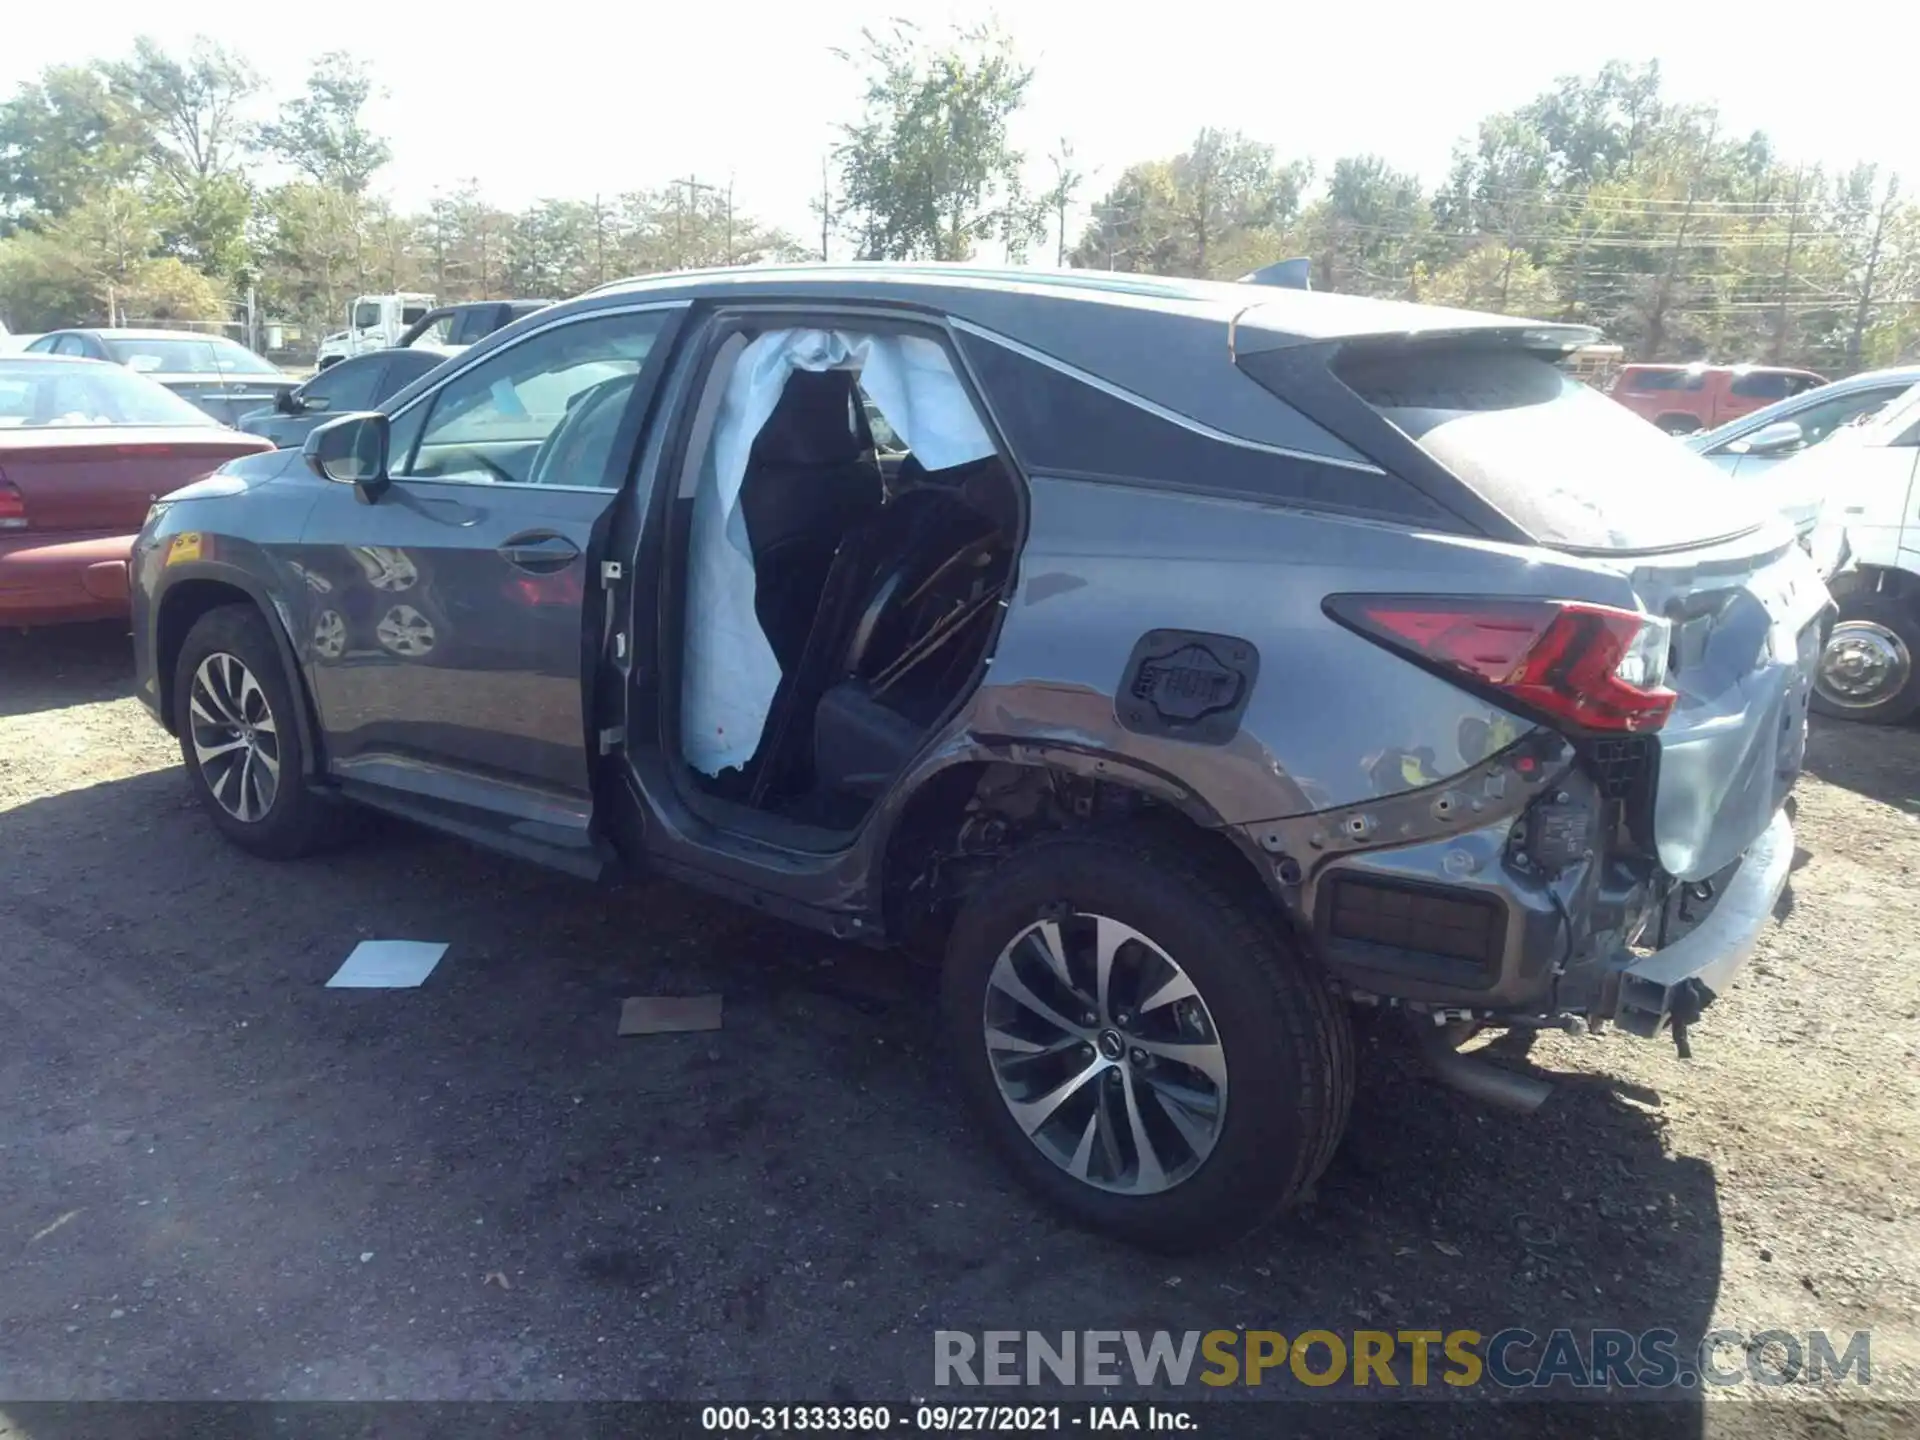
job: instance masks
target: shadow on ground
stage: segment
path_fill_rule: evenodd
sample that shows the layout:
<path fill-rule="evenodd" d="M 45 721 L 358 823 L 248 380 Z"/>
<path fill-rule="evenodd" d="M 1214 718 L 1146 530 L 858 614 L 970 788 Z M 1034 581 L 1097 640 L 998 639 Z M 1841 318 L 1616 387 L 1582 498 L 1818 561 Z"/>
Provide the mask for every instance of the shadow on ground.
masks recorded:
<path fill-rule="evenodd" d="M 1910 815 L 1920 816 L 1920 729 L 1913 726 L 1879 726 L 1814 717 L 1810 734 L 1805 768 L 1827 782 L 1894 807 Z"/>
<path fill-rule="evenodd" d="M 125 622 L 104 622 L 25 631 L 0 629 L 0 718 L 109 700 L 132 692 L 132 641 Z"/>
<path fill-rule="evenodd" d="M 961 1115 L 934 1034 L 931 985 L 902 961 L 823 942 L 661 882 L 597 890 L 398 826 L 372 828 L 342 853 L 292 866 L 250 860 L 219 844 L 173 769 L 32 800 L 0 814 L 10 878 L 0 912 L 0 1253 L 7 1256 L 0 1393 L 11 1400 L 252 1398 L 897 1400 L 930 1394 L 935 1330 L 1434 1330 L 1673 1329 L 1686 1349 L 1709 1322 L 1721 1272 L 1720 1200 L 1709 1165 L 1666 1153 L 1656 1099 L 1573 1082 L 1531 1119 L 1490 1112 L 1435 1088 L 1389 1035 L 1367 1038 L 1350 1138 L 1308 1206 L 1243 1242 L 1206 1256 L 1167 1261 L 1067 1229 L 1009 1183 Z M 1436 1403 L 1416 1409 L 1287 1407 L 1288 1433 L 1700 1434 L 1700 1406 L 1583 1407 L 1576 1416 Z M 336 992 L 323 983 L 362 938 L 446 940 L 448 958 L 416 992 Z M 39 709 L 125 694 L 106 642 L 90 635 L 28 662 Z M 614 1033 L 623 996 L 712 991 L 726 996 L 721 1032 L 621 1040 Z M 32 1440 L 62 1434 L 61 1412 L 39 1412 Z"/>

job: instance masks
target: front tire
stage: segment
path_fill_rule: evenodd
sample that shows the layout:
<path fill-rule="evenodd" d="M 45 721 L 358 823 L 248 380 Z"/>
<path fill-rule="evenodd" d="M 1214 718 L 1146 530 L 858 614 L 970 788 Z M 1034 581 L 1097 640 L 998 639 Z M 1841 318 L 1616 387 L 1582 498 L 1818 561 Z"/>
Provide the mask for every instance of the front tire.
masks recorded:
<path fill-rule="evenodd" d="M 337 833 L 339 808 L 312 788 L 295 709 L 297 702 L 266 620 L 251 606 L 235 605 L 212 610 L 198 619 L 186 637 L 175 666 L 172 694 L 182 757 L 197 798 L 224 836 L 242 849 L 264 858 L 292 860 L 321 848 Z"/>
<path fill-rule="evenodd" d="M 1920 711 L 1920 674 L 1915 665 L 1920 653 L 1920 614 L 1912 603 L 1879 593 L 1852 596 L 1842 602 L 1838 618 L 1820 655 L 1811 703 L 1815 711 L 1829 717 L 1883 724 L 1901 723 Z"/>
<path fill-rule="evenodd" d="M 1218 1245 L 1241 1234 L 1298 1196 L 1319 1177 L 1344 1132 L 1352 1092 L 1353 1058 L 1349 1019 L 1315 971 L 1288 945 L 1263 907 L 1171 844 L 1127 832 L 1048 836 L 1008 859 L 965 901 L 950 935 L 943 975 L 944 1016 L 966 1099 L 1015 1171 L 1030 1187 L 1082 1225 L 1157 1250 L 1175 1253 Z"/>

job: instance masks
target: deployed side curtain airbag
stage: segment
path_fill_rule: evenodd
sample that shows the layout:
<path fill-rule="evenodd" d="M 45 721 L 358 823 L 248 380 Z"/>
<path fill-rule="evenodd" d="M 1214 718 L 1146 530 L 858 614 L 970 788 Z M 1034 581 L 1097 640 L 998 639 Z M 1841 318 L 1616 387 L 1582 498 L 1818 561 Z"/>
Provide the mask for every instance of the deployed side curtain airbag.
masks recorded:
<path fill-rule="evenodd" d="M 754 440 L 767 423 L 792 372 L 850 369 L 910 450 L 927 469 L 938 470 L 987 457 L 995 449 L 940 344 L 921 337 L 791 329 L 762 334 L 743 350 L 728 380 L 713 435 L 697 484 L 690 537 L 683 676 L 682 743 L 686 762 L 710 777 L 745 765 L 757 748 L 782 672 L 756 616 L 753 556 L 739 498 Z"/>

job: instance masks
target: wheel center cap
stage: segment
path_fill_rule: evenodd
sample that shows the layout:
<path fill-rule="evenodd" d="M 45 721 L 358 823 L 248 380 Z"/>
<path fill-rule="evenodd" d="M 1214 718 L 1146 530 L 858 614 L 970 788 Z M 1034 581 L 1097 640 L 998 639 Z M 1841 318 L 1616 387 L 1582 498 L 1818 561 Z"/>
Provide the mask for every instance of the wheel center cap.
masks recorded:
<path fill-rule="evenodd" d="M 1101 1031 L 1095 1041 L 1101 1056 L 1110 1061 L 1118 1061 L 1126 1052 L 1126 1043 L 1123 1036 L 1115 1029 L 1109 1028 Z"/>

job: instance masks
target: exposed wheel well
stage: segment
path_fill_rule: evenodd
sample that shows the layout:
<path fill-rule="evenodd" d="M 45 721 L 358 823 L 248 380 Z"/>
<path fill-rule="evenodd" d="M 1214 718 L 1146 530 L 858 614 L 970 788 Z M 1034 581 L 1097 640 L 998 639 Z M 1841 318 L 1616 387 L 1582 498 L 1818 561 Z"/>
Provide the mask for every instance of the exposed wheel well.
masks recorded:
<path fill-rule="evenodd" d="M 1037 835 L 1068 830 L 1123 827 L 1159 831 L 1229 886 L 1266 906 L 1293 932 L 1293 918 L 1275 898 L 1263 859 L 1217 823 L 1206 823 L 1196 802 L 1183 804 L 1123 779 L 1092 778 L 1049 764 L 976 761 L 954 766 L 930 778 L 910 799 L 889 834 L 882 874 L 886 932 L 916 953 L 938 953 L 960 900 L 1004 856 Z"/>
<path fill-rule="evenodd" d="M 319 771 L 318 736 L 311 700 L 290 655 L 281 623 L 255 596 L 239 586 L 218 579 L 197 578 L 180 581 L 167 590 L 160 603 L 155 631 L 154 673 L 162 723 L 170 733 L 176 733 L 172 687 L 175 669 L 188 633 L 205 614 L 222 607 L 240 605 L 262 613 L 279 646 L 289 685 L 296 699 L 307 765 L 311 771 Z"/>

